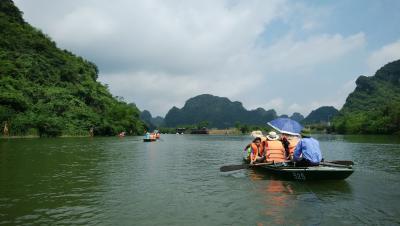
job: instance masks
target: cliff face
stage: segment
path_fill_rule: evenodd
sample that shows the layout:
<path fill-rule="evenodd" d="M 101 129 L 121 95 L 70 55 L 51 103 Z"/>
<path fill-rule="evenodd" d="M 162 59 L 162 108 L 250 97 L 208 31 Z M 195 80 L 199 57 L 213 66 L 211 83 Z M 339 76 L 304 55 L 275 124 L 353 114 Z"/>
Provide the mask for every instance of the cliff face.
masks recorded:
<path fill-rule="evenodd" d="M 291 115 L 293 116 L 290 116 L 291 119 L 296 121 L 298 122 L 302 122 L 300 121 L 304 120 L 304 117 L 301 113 L 295 112 Z"/>
<path fill-rule="evenodd" d="M 331 106 L 324 106 L 312 111 L 302 122 L 304 124 L 311 124 L 326 123 L 331 121 L 339 112 L 337 109 Z"/>
<path fill-rule="evenodd" d="M 339 115 L 334 122 L 335 129 L 339 132 L 344 133 L 360 133 L 383 134 L 391 134 L 400 132 L 400 60 L 398 60 L 387 64 L 376 72 L 374 76 L 371 77 L 361 76 L 356 80 L 356 89 L 347 97 L 346 102 L 341 110 Z"/>
<path fill-rule="evenodd" d="M 160 127 L 164 125 L 164 118 L 158 116 L 154 118 L 148 110 L 143 110 L 140 115 L 140 119 L 144 121 L 149 130 L 152 130 Z"/>
<path fill-rule="evenodd" d="M 43 136 L 74 135 L 87 135 L 90 128 L 94 128 L 94 133 L 100 135 L 112 135 L 122 131 L 131 132 L 135 134 L 142 133 L 144 124 L 139 120 L 139 110 L 133 105 L 129 105 L 122 101 L 113 97 L 105 86 L 96 81 L 99 73 L 96 65 L 65 50 L 59 49 L 53 41 L 39 30 L 31 26 L 23 20 L 21 13 L 11 0 L 0 0 L 0 121 L 3 125 L 6 121 L 12 134 L 16 135 L 37 134 Z"/>
<path fill-rule="evenodd" d="M 204 94 L 188 99 L 182 109 L 174 107 L 168 112 L 165 118 L 165 122 L 167 126 L 173 127 L 181 125 L 191 125 L 206 121 L 209 123 L 209 127 L 225 128 L 234 127 L 237 122 L 244 124 L 257 125 L 266 125 L 267 122 L 277 117 L 276 112 L 273 110 L 265 111 L 264 109 L 260 108 L 250 111 L 246 110 L 240 102 L 231 102 L 228 98 L 215 96 L 208 94 Z"/>

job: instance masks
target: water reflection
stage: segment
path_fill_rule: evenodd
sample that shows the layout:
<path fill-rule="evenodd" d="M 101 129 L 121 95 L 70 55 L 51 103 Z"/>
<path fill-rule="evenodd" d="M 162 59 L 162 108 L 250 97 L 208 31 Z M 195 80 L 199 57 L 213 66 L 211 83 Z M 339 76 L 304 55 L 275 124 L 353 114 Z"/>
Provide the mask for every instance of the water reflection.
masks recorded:
<path fill-rule="evenodd" d="M 187 136 L 165 135 L 162 142 L 144 143 L 142 137 L 75 139 L 0 140 L 0 215 L 0 225 L 25 224 L 50 225 L 57 224 L 88 225 L 92 224 L 119 225 L 310 225 L 398 225 L 400 213 L 399 204 L 400 170 L 398 162 L 400 158 L 400 144 L 349 143 L 344 136 L 328 136 L 319 138 L 324 157 L 329 160 L 352 160 L 356 162 L 355 173 L 343 181 L 326 181 L 304 182 L 277 180 L 268 173 L 249 170 L 241 170 L 223 175 L 218 170 L 221 165 L 241 163 L 241 148 L 248 143 L 249 138 L 244 136 Z"/>
<path fill-rule="evenodd" d="M 350 185 L 347 181 L 313 181 L 309 182 L 287 181 L 278 180 L 265 173 L 261 173 L 256 171 L 249 171 L 249 177 L 252 182 L 258 185 L 256 191 L 256 195 L 260 200 L 259 209 L 260 219 L 256 225 L 274 225 L 321 224 L 326 214 L 322 207 L 329 203 L 334 203 L 340 200 L 349 200 L 353 199 L 352 189 Z"/>

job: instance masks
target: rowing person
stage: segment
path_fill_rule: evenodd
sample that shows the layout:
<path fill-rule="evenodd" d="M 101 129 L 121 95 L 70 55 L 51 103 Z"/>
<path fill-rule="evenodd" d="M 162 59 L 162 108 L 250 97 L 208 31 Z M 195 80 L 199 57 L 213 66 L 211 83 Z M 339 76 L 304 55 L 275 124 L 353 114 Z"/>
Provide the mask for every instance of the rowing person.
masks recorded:
<path fill-rule="evenodd" d="M 293 160 L 296 164 L 296 166 L 318 166 L 322 159 L 322 156 L 319 144 L 319 142 L 315 139 L 311 137 L 311 133 L 309 129 L 303 129 L 300 134 L 301 138 L 296 147 L 294 151 L 293 158 Z"/>
<path fill-rule="evenodd" d="M 249 149 L 247 158 L 250 162 L 250 164 L 259 163 L 260 163 L 264 162 L 266 158 L 265 153 L 265 141 L 263 142 L 261 137 L 256 137 L 252 142 L 252 143 L 246 146 L 245 151 Z"/>

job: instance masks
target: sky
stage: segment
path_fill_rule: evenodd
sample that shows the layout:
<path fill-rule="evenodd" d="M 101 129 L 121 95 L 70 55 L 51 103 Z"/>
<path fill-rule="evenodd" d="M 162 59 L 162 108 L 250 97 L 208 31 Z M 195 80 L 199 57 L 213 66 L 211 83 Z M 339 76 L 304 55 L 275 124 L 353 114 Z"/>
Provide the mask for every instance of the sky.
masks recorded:
<path fill-rule="evenodd" d="M 320 106 L 333 106 L 340 109 L 348 96 L 355 88 L 355 80 L 361 75 L 371 76 L 386 63 L 400 59 L 400 0 L 337 0 L 333 1 L 249 0 L 204 0 L 200 1 L 182 0 L 63 0 L 15 0 L 16 5 L 24 14 L 24 19 L 50 36 L 60 48 L 66 49 L 95 63 L 99 69 L 99 81 L 107 85 L 113 95 L 123 97 L 126 102 L 133 102 L 142 110 L 149 110 L 153 116 L 163 116 L 174 106 L 182 108 L 186 100 L 197 95 L 206 93 L 228 98 L 233 101 L 241 101 L 247 110 L 258 108 L 274 109 L 280 114 L 299 112 L 306 116 Z"/>

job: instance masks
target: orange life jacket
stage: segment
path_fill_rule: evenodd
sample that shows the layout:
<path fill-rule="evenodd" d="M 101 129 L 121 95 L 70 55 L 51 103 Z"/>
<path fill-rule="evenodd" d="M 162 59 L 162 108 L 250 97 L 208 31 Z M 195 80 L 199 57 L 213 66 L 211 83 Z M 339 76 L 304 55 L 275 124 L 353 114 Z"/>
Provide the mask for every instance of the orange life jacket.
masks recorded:
<path fill-rule="evenodd" d="M 288 141 L 290 142 L 289 149 L 290 155 L 293 155 L 295 149 L 300 139 L 296 137 L 292 138 Z"/>
<path fill-rule="evenodd" d="M 255 143 L 251 143 L 251 145 L 253 156 L 257 156 L 262 157 L 264 153 L 265 149 L 264 147 L 265 143 L 263 142 L 261 142 L 259 148 Z"/>
<path fill-rule="evenodd" d="M 282 162 L 286 161 L 285 156 L 285 150 L 283 145 L 281 141 L 279 140 L 274 140 L 270 141 L 271 140 L 267 141 L 268 146 L 267 147 L 267 161 Z"/>

